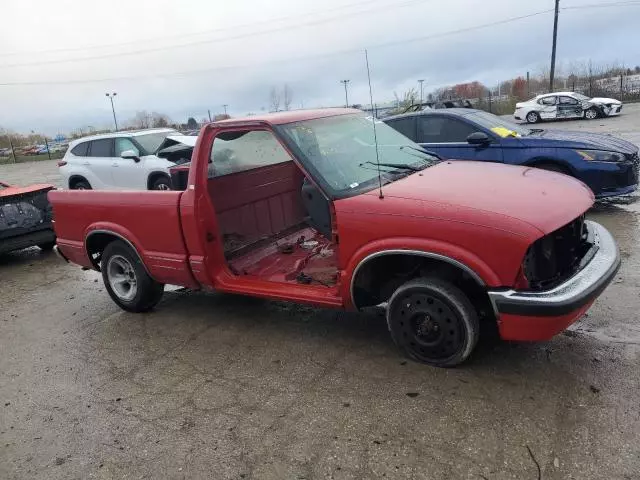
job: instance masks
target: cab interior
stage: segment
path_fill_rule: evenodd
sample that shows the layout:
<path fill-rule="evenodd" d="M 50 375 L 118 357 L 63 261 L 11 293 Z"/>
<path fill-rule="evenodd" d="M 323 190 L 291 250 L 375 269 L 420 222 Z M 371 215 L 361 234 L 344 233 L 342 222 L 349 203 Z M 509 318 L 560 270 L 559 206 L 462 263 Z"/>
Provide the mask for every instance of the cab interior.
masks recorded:
<path fill-rule="evenodd" d="M 293 161 L 289 154 L 269 130 L 245 130 L 221 133 L 214 140 L 208 172 L 208 192 L 215 210 L 223 248 L 228 267 L 234 275 L 258 278 L 274 282 L 332 287 L 338 283 L 337 250 L 333 238 L 330 203 Z"/>

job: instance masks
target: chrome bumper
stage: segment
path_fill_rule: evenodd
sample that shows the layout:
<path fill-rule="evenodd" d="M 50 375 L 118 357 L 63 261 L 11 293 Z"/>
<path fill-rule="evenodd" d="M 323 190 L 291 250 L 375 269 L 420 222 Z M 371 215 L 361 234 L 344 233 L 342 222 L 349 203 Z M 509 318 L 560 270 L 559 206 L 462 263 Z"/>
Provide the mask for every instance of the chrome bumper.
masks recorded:
<path fill-rule="evenodd" d="M 561 284 L 552 289 L 545 291 L 492 290 L 488 293 L 495 310 L 499 313 L 532 316 L 555 316 L 567 314 L 583 306 L 596 298 L 608 285 L 613 279 L 620 265 L 620 255 L 616 244 L 610 233 L 600 224 L 590 221 L 586 221 L 590 235 L 593 235 L 593 248 L 597 249 L 590 261 L 571 277 Z"/>

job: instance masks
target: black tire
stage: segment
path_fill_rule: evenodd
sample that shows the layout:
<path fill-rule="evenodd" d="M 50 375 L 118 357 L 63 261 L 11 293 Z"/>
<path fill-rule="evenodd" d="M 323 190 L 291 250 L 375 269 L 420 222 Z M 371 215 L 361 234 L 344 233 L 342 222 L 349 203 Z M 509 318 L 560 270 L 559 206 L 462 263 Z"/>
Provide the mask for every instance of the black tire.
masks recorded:
<path fill-rule="evenodd" d="M 103 280 L 106 288 L 113 301 L 124 310 L 131 312 L 146 312 L 153 308 L 161 300 L 164 289 L 164 285 L 153 280 L 148 274 L 141 260 L 137 254 L 131 247 L 121 240 L 115 240 L 107 245 L 103 252 L 101 259 L 101 268 Z M 116 274 L 122 275 L 123 281 L 116 281 Z M 132 291 L 127 289 L 127 282 L 130 287 L 136 290 Z M 128 290 L 129 295 L 123 294 Z"/>
<path fill-rule="evenodd" d="M 405 283 L 396 290 L 389 301 L 387 309 L 387 323 L 392 339 L 407 356 L 416 361 L 438 367 L 452 367 L 458 365 L 467 359 L 475 347 L 479 337 L 479 320 L 476 310 L 466 295 L 456 286 L 446 281 L 435 278 L 421 278 Z"/>
<path fill-rule="evenodd" d="M 54 247 L 56 245 L 56 241 L 54 239 L 54 241 L 43 243 L 37 245 L 41 250 L 46 251 L 51 251 Z"/>
<path fill-rule="evenodd" d="M 584 118 L 588 120 L 592 120 L 596 119 L 600 117 L 600 113 L 595 107 L 591 107 L 585 111 L 584 114 Z"/>
<path fill-rule="evenodd" d="M 541 120 L 540 116 L 537 112 L 533 111 L 531 112 L 530 112 L 526 115 L 525 120 L 529 123 L 537 123 Z"/>
<path fill-rule="evenodd" d="M 71 189 L 78 190 L 91 190 L 92 188 L 88 181 L 84 180 L 79 180 L 72 183 Z"/>
<path fill-rule="evenodd" d="M 171 185 L 169 177 L 163 175 L 155 178 L 151 184 L 151 190 L 171 190 Z"/>

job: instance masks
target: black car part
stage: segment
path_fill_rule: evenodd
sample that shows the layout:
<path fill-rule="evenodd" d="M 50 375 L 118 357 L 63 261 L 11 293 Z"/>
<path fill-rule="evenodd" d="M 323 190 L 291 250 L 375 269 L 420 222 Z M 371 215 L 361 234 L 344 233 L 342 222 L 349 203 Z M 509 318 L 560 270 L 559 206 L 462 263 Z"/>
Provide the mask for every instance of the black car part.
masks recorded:
<path fill-rule="evenodd" d="M 526 254 L 523 264 L 523 272 L 529 284 L 530 289 L 536 291 L 551 289 L 561 283 L 575 273 L 580 267 L 593 245 L 584 221 L 584 214 L 559 229 L 539 239 L 531 245 Z"/>
<path fill-rule="evenodd" d="M 4 196 L 0 196 L 0 253 L 36 245 L 45 244 L 55 240 L 52 223 L 52 209 L 47 199 L 47 192 L 54 187 L 35 191 Z"/>

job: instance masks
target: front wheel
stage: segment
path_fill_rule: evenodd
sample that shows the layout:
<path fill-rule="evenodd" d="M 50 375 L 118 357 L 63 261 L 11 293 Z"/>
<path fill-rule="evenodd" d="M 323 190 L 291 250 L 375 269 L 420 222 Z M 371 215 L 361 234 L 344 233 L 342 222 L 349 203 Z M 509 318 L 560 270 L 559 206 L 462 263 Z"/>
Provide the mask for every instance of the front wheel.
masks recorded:
<path fill-rule="evenodd" d="M 540 116 L 537 112 L 533 111 L 531 112 L 529 112 L 526 116 L 526 121 L 529 123 L 538 123 L 540 120 Z"/>
<path fill-rule="evenodd" d="M 599 115 L 597 110 L 593 107 L 591 107 L 585 111 L 584 116 L 586 119 L 591 120 L 598 118 Z"/>
<path fill-rule="evenodd" d="M 102 255 L 101 262 L 101 268 L 104 284 L 110 296 L 122 309 L 132 312 L 144 312 L 153 308 L 160 300 L 163 294 L 164 285 L 153 280 L 148 274 L 141 260 L 133 249 L 123 241 L 115 240 L 107 245 Z"/>
<path fill-rule="evenodd" d="M 407 282 L 396 290 L 389 301 L 387 311 L 387 324 L 393 340 L 410 358 L 429 365 L 441 367 L 453 367 L 465 361 L 474 349 L 479 337 L 479 322 L 477 312 L 466 295 L 456 286 L 446 281 L 435 278 L 422 278 Z"/>

